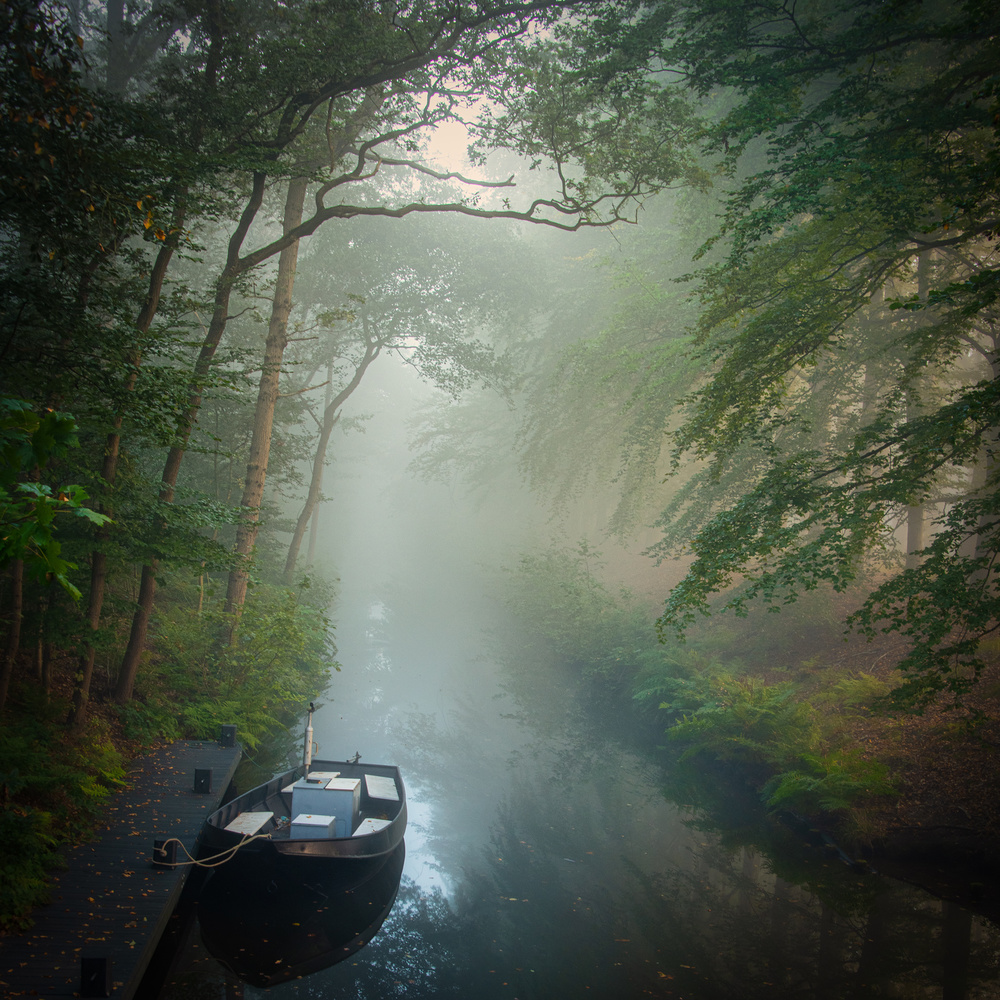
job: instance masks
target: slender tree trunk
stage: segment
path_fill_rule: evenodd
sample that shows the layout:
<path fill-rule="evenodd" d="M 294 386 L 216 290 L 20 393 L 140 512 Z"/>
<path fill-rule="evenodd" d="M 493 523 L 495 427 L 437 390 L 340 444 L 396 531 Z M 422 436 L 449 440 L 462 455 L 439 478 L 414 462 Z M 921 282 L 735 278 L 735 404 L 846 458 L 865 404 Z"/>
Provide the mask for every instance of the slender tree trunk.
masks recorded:
<path fill-rule="evenodd" d="M 80 732 L 85 724 L 95 661 L 96 651 L 92 638 L 99 628 L 107 578 L 107 558 L 104 547 L 110 535 L 109 527 L 103 524 L 97 531 L 95 548 L 91 554 L 91 574 L 87 618 L 90 634 L 79 657 L 73 692 L 73 701 L 68 721 L 73 731 Z M 147 333 L 157 312 L 167 271 L 174 252 L 174 247 L 165 245 L 160 249 L 151 271 L 146 300 L 136 320 L 136 326 L 139 336 Z M 124 415 L 118 411 L 106 440 L 101 475 L 105 497 L 112 491 L 116 478 L 121 443 L 120 432 Z M 141 357 L 136 351 L 130 359 L 130 371 L 124 388 L 127 395 L 132 393 L 136 385 Z M 179 230 L 183 225 L 185 214 L 183 206 L 174 217 L 173 227 Z M 111 514 L 110 504 L 104 502 L 100 508 L 102 513 Z"/>
<path fill-rule="evenodd" d="M 19 650 L 23 605 L 23 560 L 17 559 L 11 565 L 11 600 L 9 616 L 9 625 L 2 663 L 0 663 L 0 712 L 5 704 L 15 661 Z"/>
<path fill-rule="evenodd" d="M 160 304 L 164 280 L 173 256 L 179 234 L 163 245 L 157 255 L 150 276 L 146 300 L 136 322 L 137 329 L 142 336 L 148 332 Z M 91 585 L 88 600 L 88 622 L 92 636 L 99 628 L 107 577 L 107 560 L 103 545 L 109 536 L 109 527 L 103 526 L 98 530 L 97 543 L 91 557 Z M 69 723 L 74 731 L 79 732 L 85 724 L 97 648 L 88 640 L 79 659 Z M 205 90 L 208 97 L 216 90 L 224 37 L 218 0 L 210 0 L 206 5 L 207 18 L 205 22 L 210 42 L 205 68 Z M 106 442 L 102 472 L 105 491 L 110 491 L 116 478 L 120 448 L 120 432 L 123 414 L 117 413 Z M 128 662 L 126 682 L 116 693 L 117 700 L 130 700 L 138 657 L 130 656 Z M 186 218 L 188 189 L 183 188 L 179 196 L 172 226 L 177 234 L 181 232 Z M 127 393 L 132 393 L 137 380 L 140 358 L 137 351 L 126 387 Z M 192 146 L 200 149 L 204 132 L 203 122 L 195 123 Z M 118 0 L 109 7 L 109 35 L 111 18 L 122 15 L 111 11 L 119 9 Z M 121 691 L 128 691 L 127 697 L 122 699 Z M 155 578 L 151 584 L 155 594 Z"/>
<path fill-rule="evenodd" d="M 297 265 L 298 245 L 297 240 L 281 251 L 256 406 L 244 489 L 241 504 L 245 511 L 237 527 L 235 550 L 237 561 L 229 575 L 225 607 L 230 639 L 237 625 L 246 596 L 249 576 L 248 567 L 258 533 L 260 508 L 263 496 L 284 352 L 288 342 L 288 322 L 293 303 L 292 296 Z M 283 230 L 286 234 L 301 223 L 308 180 L 304 177 L 289 180 L 283 219 Z"/>
<path fill-rule="evenodd" d="M 165 503 L 172 502 L 180 465 L 191 433 L 196 422 L 202 398 L 201 386 L 209 371 L 226 326 L 232 289 L 237 278 L 269 258 L 276 251 L 263 248 L 241 257 L 239 252 L 262 203 L 267 174 L 261 170 L 253 174 L 252 192 L 229 243 L 226 265 L 218 281 L 213 315 L 193 372 L 192 388 L 186 412 L 178 423 L 176 439 L 168 454 L 163 473 L 160 500 Z M 150 564 L 143 567 L 138 606 L 134 613 L 129 643 L 120 668 L 115 700 L 122 704 L 131 699 L 140 656 L 144 648 L 156 590 L 157 560 L 151 560 Z M 374 89 L 366 100 L 351 130 L 330 147 L 330 161 L 334 162 L 345 153 L 353 139 L 374 116 L 384 101 L 384 95 Z M 310 171 L 320 164 L 310 165 Z"/>
<path fill-rule="evenodd" d="M 321 505 L 318 497 L 308 521 L 309 538 L 307 552 L 306 563 L 307 569 L 311 569 L 315 564 L 315 556 L 321 517 Z M 332 398 L 333 359 L 328 364 L 327 383 L 325 391 L 324 412 L 330 405 Z M 325 461 L 319 471 L 318 484 L 321 496 L 322 487 L 325 471 Z M 288 577 L 288 562 L 286 557 L 286 580 Z"/>
<path fill-rule="evenodd" d="M 906 557 L 904 566 L 908 569 L 917 569 L 921 562 L 920 553 L 924 547 L 924 533 L 925 511 L 923 504 L 907 507 Z M 918 296 L 920 301 L 926 303 L 929 295 L 930 279 L 931 251 L 919 254 L 917 268 Z M 920 412 L 919 402 L 914 391 L 908 388 L 906 396 L 906 417 L 908 421 L 918 418 Z"/>
<path fill-rule="evenodd" d="M 1000 462 L 1000 428 L 994 425 L 984 431 L 978 463 L 973 472 L 972 483 L 973 492 L 979 494 L 990 488 L 995 488 L 998 466 Z M 972 548 L 975 558 L 987 559 L 987 566 L 991 566 L 989 556 L 994 553 L 990 530 L 994 523 L 994 518 L 981 514 Z M 995 338 L 987 355 L 993 381 L 1000 379 L 1000 355 Z M 993 565 L 979 574 L 985 580 L 992 573 L 996 573 L 996 567 Z"/>
<path fill-rule="evenodd" d="M 266 177 L 262 171 L 254 174 L 252 193 L 243 211 L 239 224 L 230 240 L 226 265 L 218 281 L 212 318 L 192 374 L 192 387 L 186 411 L 179 421 L 174 445 L 169 450 L 162 477 L 159 500 L 164 503 L 172 502 L 181 463 L 187 443 L 196 421 L 202 398 L 202 386 L 209 372 L 226 325 L 234 281 L 251 266 L 240 258 L 240 250 L 263 199 Z M 138 601 L 133 617 L 129 640 L 120 669 L 114 699 L 123 705 L 131 699 L 140 657 L 144 649 L 156 590 L 156 574 L 158 561 L 154 559 L 142 569 Z"/>
<path fill-rule="evenodd" d="M 35 655 L 36 677 L 39 686 L 47 701 L 52 689 L 52 656 L 54 644 L 46 635 L 50 619 L 53 600 L 55 583 L 51 582 L 38 601 L 37 611 L 38 615 L 36 651 Z"/>
<path fill-rule="evenodd" d="M 861 408 L 860 421 L 863 427 L 873 421 L 877 413 L 879 389 L 882 383 L 882 365 L 881 356 L 872 351 L 865 361 L 863 382 L 861 396 Z M 871 329 L 875 329 L 884 321 L 883 312 L 885 292 L 882 286 L 872 296 L 865 325 Z"/>
<path fill-rule="evenodd" d="M 331 433 L 343 404 L 360 384 L 367 369 L 380 353 L 381 345 L 376 342 L 367 331 L 367 319 L 364 319 L 366 341 L 365 352 L 350 381 L 341 391 L 326 404 L 319 437 L 314 455 L 310 485 L 305 502 L 297 520 L 287 555 L 284 573 L 285 582 L 291 582 L 306 528 L 315 512 L 321 495 L 324 464 Z"/>

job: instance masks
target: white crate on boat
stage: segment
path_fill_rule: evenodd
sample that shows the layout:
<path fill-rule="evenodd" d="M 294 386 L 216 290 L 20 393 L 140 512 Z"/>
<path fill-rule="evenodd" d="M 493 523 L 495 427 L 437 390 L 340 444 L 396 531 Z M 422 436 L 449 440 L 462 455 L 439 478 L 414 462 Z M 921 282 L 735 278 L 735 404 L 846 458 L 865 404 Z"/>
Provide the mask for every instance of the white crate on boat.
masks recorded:
<path fill-rule="evenodd" d="M 301 779 L 292 786 L 292 804 L 291 815 L 308 814 L 329 815 L 338 817 L 336 837 L 349 837 L 360 813 L 360 779 L 335 777 L 324 783 L 317 783 Z"/>
<path fill-rule="evenodd" d="M 395 781 L 390 777 L 367 774 L 365 778 L 369 798 L 399 802 L 399 796 Z"/>
<path fill-rule="evenodd" d="M 335 834 L 336 817 L 332 815 L 314 814 L 298 814 L 292 819 L 290 831 L 290 839 L 314 839 L 333 838 Z"/>
<path fill-rule="evenodd" d="M 333 804 L 331 811 L 338 819 L 336 830 L 336 837 L 346 837 L 350 836 L 358 820 L 360 809 L 360 779 L 338 777 L 331 780 L 325 787 L 324 793 Z"/>
<path fill-rule="evenodd" d="M 333 804 L 333 800 L 328 794 L 326 790 L 327 781 L 311 782 L 304 779 L 300 779 L 292 785 L 292 804 L 291 815 L 304 814 L 323 814 L 336 815 L 337 811 Z"/>
<path fill-rule="evenodd" d="M 377 832 L 390 825 L 392 821 L 384 819 L 368 818 L 360 823 L 352 836 L 362 836 Z"/>

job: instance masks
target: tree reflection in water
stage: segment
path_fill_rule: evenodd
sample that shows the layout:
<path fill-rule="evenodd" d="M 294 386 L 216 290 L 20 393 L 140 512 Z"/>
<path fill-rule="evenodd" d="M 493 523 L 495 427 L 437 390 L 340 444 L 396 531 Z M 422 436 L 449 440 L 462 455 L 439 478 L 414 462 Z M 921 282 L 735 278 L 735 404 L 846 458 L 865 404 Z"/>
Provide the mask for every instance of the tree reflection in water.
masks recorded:
<path fill-rule="evenodd" d="M 455 996 L 480 1000 L 670 997 L 698 1000 L 777 997 L 828 1000 L 875 998 L 978 1000 L 1000 997 L 997 973 L 1000 933 L 993 922 L 902 882 L 858 873 L 764 816 L 758 804 L 704 770 L 686 778 L 649 749 L 649 733 L 630 743 L 635 718 L 611 718 L 608 708 L 574 695 L 571 679 L 523 658 L 516 664 L 468 665 L 469 681 L 431 709 L 421 703 L 377 706 L 392 741 L 379 751 L 404 769 L 413 810 L 407 836 L 407 863 L 395 904 L 376 938 L 344 962 L 265 992 L 247 985 L 244 996 L 375 999 Z M 203 961 L 185 992 L 164 992 L 160 1000 L 227 997 L 218 966 Z M 429 676 L 430 666 L 413 661 L 413 676 Z"/>

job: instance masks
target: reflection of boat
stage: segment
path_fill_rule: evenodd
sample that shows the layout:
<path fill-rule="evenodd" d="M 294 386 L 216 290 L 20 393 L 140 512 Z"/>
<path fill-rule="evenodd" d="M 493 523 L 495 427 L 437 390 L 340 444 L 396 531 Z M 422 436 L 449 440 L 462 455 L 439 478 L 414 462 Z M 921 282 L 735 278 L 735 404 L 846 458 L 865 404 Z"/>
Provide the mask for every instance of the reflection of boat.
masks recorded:
<path fill-rule="evenodd" d="M 310 705 L 304 763 L 233 799 L 208 817 L 202 836 L 207 853 L 215 857 L 227 851 L 271 855 L 352 860 L 369 859 L 389 854 L 403 839 L 407 818 L 405 790 L 398 767 L 352 761 L 312 760 L 312 709 Z"/>
<path fill-rule="evenodd" d="M 278 857 L 265 862 L 259 855 L 238 856 L 212 873 L 198 900 L 198 913 L 203 942 L 214 958 L 245 982 L 258 987 L 267 987 L 317 972 L 351 956 L 374 937 L 394 904 L 406 850 L 401 842 L 389 855 L 348 866 L 327 862 L 303 863 Z"/>

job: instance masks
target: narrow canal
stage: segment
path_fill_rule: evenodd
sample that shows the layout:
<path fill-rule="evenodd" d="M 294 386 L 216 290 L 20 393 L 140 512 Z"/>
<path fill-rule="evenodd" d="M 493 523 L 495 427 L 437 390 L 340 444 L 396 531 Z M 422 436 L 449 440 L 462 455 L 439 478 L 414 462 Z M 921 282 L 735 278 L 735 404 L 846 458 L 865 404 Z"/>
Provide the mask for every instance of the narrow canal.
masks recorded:
<path fill-rule="evenodd" d="M 627 712 L 591 702 L 567 678 L 537 663 L 523 650 L 479 572 L 476 545 L 489 546 L 476 524 L 464 522 L 445 491 L 432 492 L 430 505 L 419 503 L 423 486 L 392 490 L 371 471 L 357 477 L 369 492 L 337 509 L 338 550 L 330 556 L 342 578 L 336 637 L 342 672 L 335 675 L 314 720 L 320 758 L 343 759 L 357 752 L 367 761 L 398 763 L 407 783 L 410 817 L 395 903 L 376 934 L 357 950 L 342 947 L 338 963 L 268 989 L 237 978 L 213 957 L 197 924 L 159 1000 L 284 997 L 373 1000 L 454 996 L 479 1000 L 661 997 L 700 1000 L 739 998 L 941 998 L 947 1000 L 1000 997 L 1000 930 L 989 920 L 899 881 L 856 872 L 702 777 L 698 790 L 679 786 Z M 234 922 L 233 948 L 261 964 L 283 962 L 268 949 L 294 947 L 295 928 L 316 940 L 329 933 L 310 918 L 355 903 L 316 882 L 298 894 L 307 914 L 277 916 L 281 885 L 261 886 L 255 903 L 252 871 L 246 878 L 250 899 L 204 897 L 202 917 Z M 263 941 L 239 919 L 270 909 Z M 376 925 L 384 896 L 369 902 Z M 406 496 L 404 504 L 386 508 L 388 496 Z"/>
<path fill-rule="evenodd" d="M 899 882 L 858 874 L 788 832 L 770 829 L 736 801 L 723 818 L 676 805 L 663 793 L 670 780 L 653 757 L 639 752 L 616 720 L 573 694 L 563 679 L 526 662 L 507 663 L 499 611 L 466 580 L 455 579 L 451 592 L 418 588 L 358 594 L 344 605 L 339 640 L 343 666 L 315 720 L 320 756 L 398 762 L 407 780 L 410 810 L 405 863 L 395 905 L 374 939 L 345 960 L 304 978 L 265 990 L 240 984 L 193 939 L 182 970 L 160 998 L 256 996 L 337 998 L 434 997 L 520 998 L 661 996 L 701 1000 L 736 997 L 1000 997 L 997 969 L 1000 935 L 990 922 Z"/>

